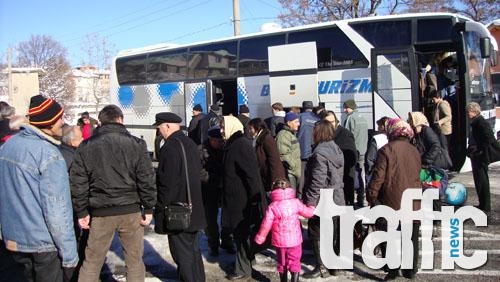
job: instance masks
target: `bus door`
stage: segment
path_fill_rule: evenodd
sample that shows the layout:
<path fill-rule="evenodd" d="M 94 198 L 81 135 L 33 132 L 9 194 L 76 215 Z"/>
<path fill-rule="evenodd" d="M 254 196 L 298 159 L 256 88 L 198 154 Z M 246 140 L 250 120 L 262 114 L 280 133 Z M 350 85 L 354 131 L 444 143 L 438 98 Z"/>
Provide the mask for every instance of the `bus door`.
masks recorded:
<path fill-rule="evenodd" d="M 408 112 L 419 110 L 420 98 L 418 92 L 418 79 L 414 48 L 406 49 L 372 49 L 371 54 L 372 97 L 373 109 L 373 128 L 377 128 L 375 124 L 377 120 L 384 116 L 387 116 L 392 118 L 397 117 L 407 120 L 408 116 Z"/>
<path fill-rule="evenodd" d="M 281 102 L 284 107 L 301 106 L 303 101 L 312 101 L 314 105 L 318 105 L 319 100 L 318 93 L 318 74 L 317 51 L 315 42 L 307 42 L 303 43 L 291 44 L 268 47 L 269 72 L 270 80 L 270 103 Z"/>
<path fill-rule="evenodd" d="M 238 101 L 237 88 L 237 83 L 236 79 L 225 79 L 223 80 L 209 80 L 211 83 L 211 89 L 210 96 L 207 96 L 207 101 L 211 100 L 211 104 L 217 103 L 222 109 L 222 115 L 228 115 L 232 114 L 234 116 L 238 116 L 238 105 L 243 103 L 243 101 Z"/>

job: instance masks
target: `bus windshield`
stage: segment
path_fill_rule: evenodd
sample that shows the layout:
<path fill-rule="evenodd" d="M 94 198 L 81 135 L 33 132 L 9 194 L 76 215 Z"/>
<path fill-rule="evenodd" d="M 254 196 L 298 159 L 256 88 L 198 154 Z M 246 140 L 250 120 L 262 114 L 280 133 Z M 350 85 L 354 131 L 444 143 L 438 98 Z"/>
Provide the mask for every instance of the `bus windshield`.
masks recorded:
<path fill-rule="evenodd" d="M 472 101 L 480 101 L 486 96 L 490 96 L 492 92 L 492 86 L 490 69 L 489 58 L 481 58 L 480 43 L 480 38 L 478 34 L 474 32 L 467 32 L 465 35 L 467 60 L 469 77 L 470 81 L 470 92 Z"/>

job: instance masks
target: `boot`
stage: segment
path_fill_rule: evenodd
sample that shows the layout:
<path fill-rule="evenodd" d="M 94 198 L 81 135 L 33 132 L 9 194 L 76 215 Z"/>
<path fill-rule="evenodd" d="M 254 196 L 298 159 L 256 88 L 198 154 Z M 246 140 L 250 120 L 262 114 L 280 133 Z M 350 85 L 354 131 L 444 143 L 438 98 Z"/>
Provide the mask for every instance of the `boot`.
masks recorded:
<path fill-rule="evenodd" d="M 320 242 L 316 240 L 313 240 L 312 243 L 313 247 L 313 251 L 316 258 L 316 265 L 314 269 L 304 274 L 303 276 L 305 279 L 309 279 L 316 278 L 320 276 L 323 278 L 329 277 L 330 275 L 329 271 L 328 270 L 322 263 L 320 255 Z"/>
<path fill-rule="evenodd" d="M 291 272 L 291 282 L 298 282 L 299 280 L 299 274 L 301 273 L 295 272 Z"/>
<path fill-rule="evenodd" d="M 303 278 L 308 279 L 312 279 L 317 278 L 321 276 L 323 278 L 327 278 L 331 276 L 329 271 L 325 266 L 321 264 L 322 265 L 318 265 L 312 270 L 303 274 Z"/>
<path fill-rule="evenodd" d="M 319 265 L 316 265 L 314 269 L 310 271 L 303 274 L 303 278 L 308 279 L 312 279 L 317 278 L 321 275 L 319 267 Z"/>
<path fill-rule="evenodd" d="M 287 282 L 287 276 L 288 272 L 286 270 L 282 273 L 279 273 L 280 278 L 280 282 Z"/>

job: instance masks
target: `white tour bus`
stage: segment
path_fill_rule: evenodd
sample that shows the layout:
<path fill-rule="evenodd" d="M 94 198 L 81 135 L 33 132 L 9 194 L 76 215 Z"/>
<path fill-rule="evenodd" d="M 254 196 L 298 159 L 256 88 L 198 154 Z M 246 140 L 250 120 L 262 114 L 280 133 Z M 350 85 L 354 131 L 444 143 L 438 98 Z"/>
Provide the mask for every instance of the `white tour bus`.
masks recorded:
<path fill-rule="evenodd" d="M 115 59 L 111 77 L 111 102 L 123 108 L 125 124 L 132 133 L 145 139 L 149 150 L 153 152 L 156 129 L 151 126 L 156 113 L 163 111 L 175 112 L 182 117 L 185 125 L 189 124 L 194 104 L 201 104 L 205 113 L 211 104 L 221 104 L 223 115 L 238 114 L 239 105 L 247 104 L 252 118 L 257 117 L 266 118 L 271 116 L 271 103 L 280 102 L 286 107 L 301 106 L 303 101 L 310 100 L 316 105 L 321 104 L 342 118 L 342 103 L 353 98 L 373 129 L 377 120 L 383 116 L 407 118 L 410 111 L 431 112 L 431 102 L 427 96 L 432 89 L 439 90 L 452 106 L 453 120 L 452 156 L 455 170 L 464 164 L 468 126 L 464 108 L 469 101 L 476 101 L 481 104 L 484 116 L 494 124 L 495 119 L 490 66 L 496 64 L 498 46 L 485 26 L 460 15 L 445 13 L 423 13 L 362 18 L 315 24 L 183 45 L 158 45 L 121 51 Z"/>

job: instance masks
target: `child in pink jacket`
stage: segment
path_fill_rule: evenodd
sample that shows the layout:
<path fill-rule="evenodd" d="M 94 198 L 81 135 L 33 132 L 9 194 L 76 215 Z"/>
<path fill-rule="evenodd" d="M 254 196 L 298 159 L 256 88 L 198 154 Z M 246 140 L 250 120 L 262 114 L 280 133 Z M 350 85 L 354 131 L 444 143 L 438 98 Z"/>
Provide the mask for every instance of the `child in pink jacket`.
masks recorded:
<path fill-rule="evenodd" d="M 287 181 L 283 179 L 278 179 L 273 184 L 273 189 L 271 193 L 272 202 L 268 207 L 258 233 L 255 237 L 255 242 L 260 245 L 265 241 L 268 233 L 272 228 L 272 244 L 276 249 L 277 267 L 280 277 L 280 281 L 287 281 L 287 271 L 291 271 L 292 281 L 298 281 L 299 275 L 301 269 L 302 241 L 302 233 L 299 215 L 308 218 L 312 217 L 314 212 L 315 207 L 309 207 L 303 204 L 300 200 L 296 198 L 295 191 Z"/>

